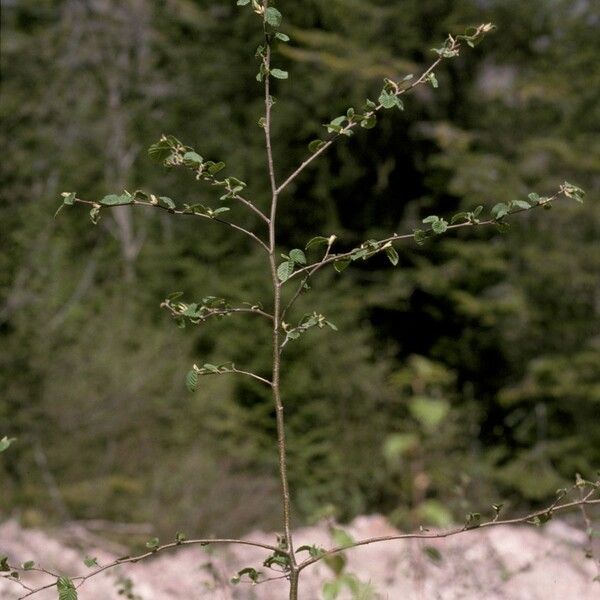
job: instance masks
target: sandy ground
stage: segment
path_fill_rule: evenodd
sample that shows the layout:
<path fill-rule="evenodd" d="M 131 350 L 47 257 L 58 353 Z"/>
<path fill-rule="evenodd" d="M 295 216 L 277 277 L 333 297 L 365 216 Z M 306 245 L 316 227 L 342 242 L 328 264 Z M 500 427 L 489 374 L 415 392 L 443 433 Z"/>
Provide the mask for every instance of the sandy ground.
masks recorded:
<path fill-rule="evenodd" d="M 541 530 L 529 526 L 492 528 L 472 531 L 445 539 L 424 542 L 420 540 L 387 542 L 355 549 L 347 553 L 348 561 L 347 570 L 366 583 L 370 583 L 374 593 L 361 595 L 361 600 L 600 600 L 600 583 L 593 582 L 596 571 L 593 561 L 585 558 L 583 548 L 585 541 L 583 532 L 558 521 L 552 521 Z M 135 600 L 286 600 L 286 581 L 273 581 L 254 586 L 247 583 L 234 586 L 228 582 L 238 569 L 247 566 L 259 568 L 267 552 L 249 547 L 229 547 L 211 551 L 194 546 L 160 553 L 153 559 L 136 564 L 124 565 L 89 580 L 79 590 L 80 600 L 117 600 L 126 597 L 119 593 L 124 578 L 130 579 Z M 63 531 L 50 534 L 39 530 L 21 528 L 14 520 L 0 524 L 0 555 L 7 554 L 14 565 L 31 559 L 51 570 L 71 575 L 84 574 L 88 569 L 81 563 L 85 554 L 96 556 L 101 565 L 120 554 L 119 549 L 93 538 L 88 538 L 85 552 L 64 541 L 70 537 Z M 322 585 L 333 578 L 332 571 L 321 563 L 304 571 L 300 596 L 301 600 L 319 600 L 323 598 Z M 356 539 L 396 533 L 382 516 L 359 517 L 347 529 Z M 296 532 L 296 544 L 332 545 L 325 525 L 301 529 Z M 0 578 L 0 599 L 15 600 L 27 591 L 15 584 Z M 27 573 L 24 579 L 30 586 L 50 582 L 47 575 Z M 275 536 L 255 531 L 246 538 L 273 544 Z M 425 551 L 425 546 L 433 546 L 441 553 L 441 560 L 432 560 Z M 33 596 L 40 600 L 57 598 L 56 588 Z M 337 599 L 346 600 L 353 597 L 345 588 Z"/>

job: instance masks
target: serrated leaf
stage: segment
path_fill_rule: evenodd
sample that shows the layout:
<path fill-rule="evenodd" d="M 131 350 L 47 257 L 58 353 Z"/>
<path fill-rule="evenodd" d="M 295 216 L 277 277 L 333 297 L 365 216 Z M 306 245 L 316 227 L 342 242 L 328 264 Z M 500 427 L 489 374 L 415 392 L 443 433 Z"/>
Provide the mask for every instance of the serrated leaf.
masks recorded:
<path fill-rule="evenodd" d="M 448 224 L 444 219 L 440 219 L 432 223 L 432 230 L 437 234 L 441 234 L 445 232 L 448 228 Z"/>
<path fill-rule="evenodd" d="M 274 77 L 278 79 L 283 79 L 281 80 L 288 79 L 289 74 L 288 73 L 288 72 L 277 68 L 270 70 L 270 74 Z"/>
<path fill-rule="evenodd" d="M 306 257 L 304 253 L 301 249 L 292 249 L 289 254 L 289 257 L 294 263 L 304 265 L 306 264 Z"/>
<path fill-rule="evenodd" d="M 96 557 L 92 557 L 86 556 L 83 561 L 85 566 L 89 568 L 96 567 L 98 566 L 97 558 Z"/>
<path fill-rule="evenodd" d="M 325 237 L 321 236 L 317 236 L 315 237 L 314 237 L 306 244 L 305 249 L 308 250 L 313 247 L 321 246 L 322 245 L 326 245 L 329 243 L 329 239 Z"/>
<path fill-rule="evenodd" d="M 197 390 L 198 382 L 198 374 L 195 369 L 191 369 L 186 375 L 185 381 L 187 389 L 191 392 L 195 392 Z"/>
<path fill-rule="evenodd" d="M 148 150 L 148 155 L 154 160 L 159 162 L 163 162 L 169 158 L 172 154 L 172 149 L 169 143 L 165 140 L 160 140 L 160 141 L 150 146 Z"/>
<path fill-rule="evenodd" d="M 59 596 L 58 595 L 59 600 L 78 600 L 77 592 L 72 581 L 67 577 L 59 577 L 56 584 Z"/>
<path fill-rule="evenodd" d="M 348 259 L 344 259 L 340 260 L 336 260 L 334 263 L 334 269 L 339 273 L 343 272 L 348 266 L 349 265 L 351 261 Z"/>
<path fill-rule="evenodd" d="M 278 266 L 277 273 L 278 278 L 281 282 L 285 282 L 292 275 L 294 268 L 294 261 L 285 261 Z"/>

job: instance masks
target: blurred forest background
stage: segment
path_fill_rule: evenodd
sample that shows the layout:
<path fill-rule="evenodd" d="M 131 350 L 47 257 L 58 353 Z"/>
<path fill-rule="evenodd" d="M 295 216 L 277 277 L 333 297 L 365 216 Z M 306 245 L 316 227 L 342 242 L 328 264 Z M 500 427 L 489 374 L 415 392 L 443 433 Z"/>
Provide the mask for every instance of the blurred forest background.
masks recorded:
<path fill-rule="evenodd" d="M 341 330 L 310 333 L 287 349 L 284 376 L 295 514 L 299 524 L 332 510 L 341 518 L 381 511 L 402 527 L 443 524 L 505 499 L 513 509 L 543 502 L 580 472 L 590 478 L 600 465 L 600 206 L 593 200 L 600 186 L 600 11 L 592 0 L 279 0 L 291 44 L 278 47 L 276 63 L 291 72 L 288 82 L 276 82 L 274 130 L 277 175 L 287 175 L 307 153 L 307 143 L 324 132 L 321 124 L 379 92 L 383 78 L 421 72 L 448 33 L 491 20 L 498 32 L 438 70 L 439 89 L 424 87 L 405 100 L 406 112 L 386 112 L 376 128 L 341 142 L 291 186 L 281 201 L 281 250 L 302 246 L 314 235 L 337 234 L 345 247 L 391 232 L 409 232 L 426 216 L 553 192 L 565 178 L 589 192 L 585 207 L 566 202 L 513 219 L 508 235 L 490 229 L 464 230 L 419 247 L 410 242 L 400 247 L 400 265 L 393 269 L 384 258 L 353 266 L 342 275 L 323 271 L 295 313 L 319 309 Z M 227 161 L 229 173 L 249 182 L 248 195 L 265 207 L 268 193 L 262 130 L 256 125 L 263 108 L 253 52 L 261 37 L 252 11 L 237 9 L 233 0 L 2 0 L 0 343 L 0 433 L 19 439 L 0 459 L 0 514 L 18 514 L 27 525 L 91 518 L 156 524 L 158 532 L 236 533 L 253 527 L 280 528 L 274 417 L 267 391 L 251 380 L 206 377 L 198 394 L 187 393 L 183 380 L 192 363 L 232 361 L 258 372 L 269 372 L 268 328 L 242 316 L 181 331 L 158 306 L 166 295 L 180 289 L 190 300 L 212 294 L 236 301 L 269 299 L 270 283 L 261 252 L 216 224 L 121 208 L 92 226 L 84 209 L 74 208 L 52 218 L 64 189 L 90 199 L 121 190 L 141 188 L 185 202 L 217 203 L 218 194 L 185 172 L 168 172 L 150 161 L 145 150 L 164 133 L 173 134 L 208 158 Z M 229 214 L 248 226 L 261 226 L 239 207 Z"/>

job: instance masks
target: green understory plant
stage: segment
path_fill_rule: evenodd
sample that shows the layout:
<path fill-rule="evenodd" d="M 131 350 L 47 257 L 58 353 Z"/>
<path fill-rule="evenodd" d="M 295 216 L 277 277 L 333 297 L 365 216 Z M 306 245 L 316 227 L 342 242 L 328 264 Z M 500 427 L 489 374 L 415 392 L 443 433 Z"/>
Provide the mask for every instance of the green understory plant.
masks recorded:
<path fill-rule="evenodd" d="M 251 378 L 270 389 L 275 413 L 282 515 L 282 533 L 273 544 L 226 538 L 187 539 L 183 533 L 177 533 L 173 541 L 162 544 L 158 538 L 149 539 L 145 553 L 100 566 L 94 558 L 85 558 L 86 575 L 71 576 L 54 573 L 29 561 L 17 568 L 2 557 L 0 572 L 25 590 L 21 598 L 33 596 L 42 590 L 55 587 L 60 600 L 77 599 L 77 589 L 93 576 L 116 566 L 149 558 L 164 550 L 191 545 L 240 544 L 258 547 L 268 552 L 261 567 L 249 566 L 239 570 L 231 582 L 249 581 L 256 584 L 284 578 L 289 582 L 289 600 L 298 600 L 300 574 L 314 563 L 326 561 L 335 578 L 325 585 L 323 592 L 327 598 L 335 598 L 344 587 L 355 593 L 364 585 L 343 570 L 343 551 L 377 542 L 411 538 L 441 538 L 479 528 L 520 523 L 543 524 L 557 512 L 577 507 L 583 512 L 588 530 L 592 527 L 585 512 L 586 506 L 599 503 L 600 482 L 578 478 L 571 490 L 558 490 L 555 501 L 548 507 L 519 518 L 499 520 L 501 505 L 494 505 L 489 520 L 478 513 L 470 513 L 462 526 L 449 530 L 431 531 L 420 528 L 417 532 L 355 541 L 339 530 L 335 530 L 333 547 L 326 549 L 310 546 L 295 547 L 291 525 L 291 492 L 288 482 L 284 401 L 281 391 L 281 373 L 286 346 L 315 328 L 337 330 L 336 325 L 318 310 L 296 315 L 295 304 L 299 297 L 309 291 L 311 279 L 324 268 L 332 268 L 339 274 L 356 262 L 384 254 L 394 267 L 399 263 L 397 242 L 410 241 L 423 245 L 430 239 L 459 229 L 489 226 L 505 231 L 510 217 L 537 209 L 549 210 L 555 202 L 565 198 L 583 202 L 584 191 L 566 181 L 552 195 L 542 196 L 532 192 L 527 198 L 497 204 L 488 211 L 482 205 L 448 216 L 431 215 L 423 218 L 423 226 L 409 233 L 391 233 L 382 239 L 369 239 L 350 249 L 333 232 L 312 237 L 303 248 L 284 249 L 279 246 L 277 220 L 279 206 L 291 184 L 335 143 L 354 135 L 362 129 L 373 129 L 386 110 L 404 110 L 404 97 L 420 86 L 438 87 L 436 69 L 442 62 L 456 57 L 465 46 L 474 47 L 494 28 L 488 23 L 471 28 L 461 35 L 449 35 L 440 47 L 433 49 L 435 57 L 431 65 L 419 75 L 409 74 L 399 80 L 386 79 L 374 99 L 366 99 L 362 106 L 349 108 L 323 125 L 323 136 L 310 142 L 306 159 L 284 179 L 277 176 L 272 148 L 272 116 L 275 103 L 271 88 L 276 81 L 288 79 L 289 74 L 273 62 L 273 47 L 291 40 L 281 29 L 283 14 L 268 0 L 238 0 L 236 4 L 254 12 L 261 22 L 264 36 L 255 53 L 258 63 L 257 81 L 261 84 L 264 96 L 264 112 L 257 121 L 264 132 L 268 178 L 271 192 L 269 202 L 249 198 L 246 192 L 247 184 L 234 176 L 224 174 L 225 162 L 207 159 L 177 138 L 166 134 L 148 150 L 150 157 L 169 169 L 182 168 L 191 172 L 200 183 L 220 190 L 219 205 L 204 203 L 188 204 L 144 190 L 124 191 L 95 200 L 80 197 L 77 192 L 64 192 L 60 209 L 80 205 L 89 207 L 91 220 L 96 225 L 106 210 L 142 207 L 214 222 L 250 239 L 264 256 L 266 277 L 271 281 L 272 293 L 269 299 L 253 299 L 240 305 L 232 304 L 228 299 L 212 296 L 189 300 L 177 292 L 166 298 L 161 305 L 180 327 L 203 325 L 207 321 L 243 314 L 253 315 L 270 328 L 272 356 L 271 372 L 259 374 L 231 362 L 222 364 L 200 363 L 192 365 L 186 377 L 186 385 L 191 392 L 198 390 L 202 377 L 229 375 Z M 27 585 L 22 571 L 41 572 L 52 578 L 50 582 L 37 588 Z M 234 220 L 235 208 L 249 210 L 255 218 L 255 227 L 244 227 Z M 6 450 L 12 440 L 2 438 L 0 451 Z M 580 495 L 575 500 L 568 497 L 577 491 Z M 400 450 L 391 448 L 391 455 Z"/>

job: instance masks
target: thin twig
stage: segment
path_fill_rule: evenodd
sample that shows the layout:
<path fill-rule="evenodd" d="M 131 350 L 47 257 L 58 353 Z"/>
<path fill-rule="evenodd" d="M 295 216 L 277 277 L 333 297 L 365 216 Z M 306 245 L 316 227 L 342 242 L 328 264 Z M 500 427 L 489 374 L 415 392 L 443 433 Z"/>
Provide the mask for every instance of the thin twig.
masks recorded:
<path fill-rule="evenodd" d="M 600 504 L 600 499 L 594 500 L 588 499 L 597 490 L 593 489 L 584 498 L 563 504 L 554 504 L 550 507 L 531 513 L 526 516 L 499 521 L 492 520 L 478 525 L 470 527 L 466 525 L 459 528 L 440 532 L 420 532 L 368 538 L 346 545 L 333 548 L 322 553 L 318 556 L 312 557 L 306 560 L 298 565 L 298 570 L 301 571 L 311 565 L 325 558 L 339 553 L 344 551 L 358 547 L 386 541 L 392 541 L 404 539 L 437 539 L 444 538 L 479 529 L 501 525 L 513 525 L 524 524 L 529 522 L 536 517 L 546 515 L 550 512 L 554 513 L 579 506 Z"/>
<path fill-rule="evenodd" d="M 162 551 L 182 546 L 198 545 L 205 546 L 215 544 L 237 544 L 257 547 L 280 553 L 287 555 L 288 553 L 280 548 L 264 543 L 245 540 L 231 539 L 226 538 L 220 539 L 200 539 L 188 540 L 166 544 L 144 553 L 131 557 L 123 557 L 105 565 L 99 567 L 86 575 L 75 576 L 70 578 L 73 582 L 78 581 L 77 587 L 79 587 L 87 580 L 97 575 L 102 572 L 120 565 L 130 563 L 134 563 L 152 556 Z M 20 597 L 19 600 L 32 596 L 42 591 L 56 586 L 56 581 L 32 590 L 28 593 Z"/>
<path fill-rule="evenodd" d="M 163 210 L 173 214 L 194 216 L 218 222 L 243 233 L 251 238 L 261 246 L 267 253 L 269 249 L 266 243 L 255 234 L 249 230 L 236 224 L 219 217 L 213 217 L 200 213 L 183 210 L 172 209 L 162 205 L 136 199 L 132 199 L 131 205 L 140 205 Z M 75 198 L 73 202 L 95 206 L 93 207 L 99 206 L 103 208 L 111 208 L 111 206 L 106 206 L 97 202 Z"/>
<path fill-rule="evenodd" d="M 225 316 L 232 313 L 246 313 L 259 315 L 273 321 L 273 315 L 264 311 L 256 306 L 251 307 L 241 307 L 217 309 L 210 309 L 201 317 L 193 317 L 189 319 L 192 321 L 204 321 L 209 318 L 215 316 Z M 166 308 L 173 316 L 180 317 L 185 316 L 176 310 L 175 306 L 166 302 L 162 302 L 161 307 Z"/>
<path fill-rule="evenodd" d="M 268 217 L 257 207 L 249 200 L 245 198 L 239 194 L 234 194 L 233 198 L 236 199 L 245 205 L 258 215 L 262 220 L 269 224 L 270 221 Z"/>
<path fill-rule="evenodd" d="M 320 263 L 316 263 L 315 267 L 309 271 L 300 284 L 297 289 L 295 293 L 289 301 L 282 313 L 281 320 L 283 321 L 287 312 L 293 305 L 296 301 L 302 292 L 311 276 L 320 268 L 318 265 L 329 257 L 330 252 L 332 245 L 335 239 L 334 235 L 329 239 L 327 248 L 324 256 Z"/>
<path fill-rule="evenodd" d="M 271 381 L 256 374 L 252 372 L 247 371 L 238 369 L 236 367 L 232 367 L 231 372 L 238 374 L 244 375 L 255 379 L 270 386 L 272 386 L 273 385 Z"/>

